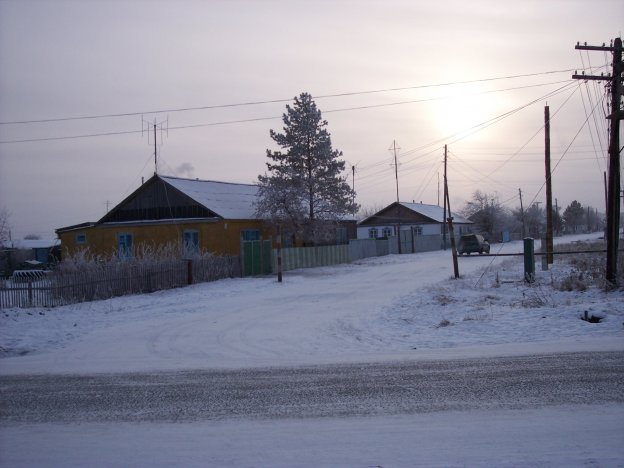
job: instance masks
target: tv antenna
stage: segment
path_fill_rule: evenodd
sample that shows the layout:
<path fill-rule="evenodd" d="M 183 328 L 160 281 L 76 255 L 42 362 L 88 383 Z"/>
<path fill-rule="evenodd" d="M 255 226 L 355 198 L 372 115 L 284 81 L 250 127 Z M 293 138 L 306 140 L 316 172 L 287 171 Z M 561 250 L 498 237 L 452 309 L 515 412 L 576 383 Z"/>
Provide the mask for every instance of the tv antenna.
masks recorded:
<path fill-rule="evenodd" d="M 359 173 L 357 167 L 360 163 L 360 161 L 358 161 L 358 162 L 354 164 L 349 164 L 351 165 L 352 177 L 352 185 L 353 197 L 352 202 L 355 203 L 355 177 L 356 173 Z"/>
<path fill-rule="evenodd" d="M 158 162 L 157 139 L 157 130 L 160 130 L 160 144 L 163 145 L 163 133 L 165 133 L 168 138 L 168 119 L 158 122 L 155 117 L 153 122 L 147 121 L 142 116 L 142 137 L 144 132 L 147 133 L 148 139 L 148 145 L 150 145 L 150 135 L 153 131 L 154 159 L 154 174 L 158 174 Z"/>

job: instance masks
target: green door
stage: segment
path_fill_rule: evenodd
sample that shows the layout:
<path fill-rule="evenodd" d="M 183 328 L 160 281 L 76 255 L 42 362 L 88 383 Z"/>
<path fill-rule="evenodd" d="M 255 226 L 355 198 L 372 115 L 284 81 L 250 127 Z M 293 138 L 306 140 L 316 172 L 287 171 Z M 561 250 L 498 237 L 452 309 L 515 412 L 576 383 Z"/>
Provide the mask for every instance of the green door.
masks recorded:
<path fill-rule="evenodd" d="M 270 240 L 256 240 L 252 241 L 242 241 L 243 265 L 243 276 L 252 276 L 264 274 L 270 274 L 272 271 L 272 248 Z"/>

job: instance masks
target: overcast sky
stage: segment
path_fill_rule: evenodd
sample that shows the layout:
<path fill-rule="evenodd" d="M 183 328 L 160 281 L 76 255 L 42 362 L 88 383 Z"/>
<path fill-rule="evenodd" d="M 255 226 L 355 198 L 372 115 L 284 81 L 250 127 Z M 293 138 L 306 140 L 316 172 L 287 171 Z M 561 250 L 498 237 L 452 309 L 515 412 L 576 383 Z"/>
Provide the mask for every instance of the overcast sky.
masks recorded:
<path fill-rule="evenodd" d="M 438 204 L 444 143 L 449 147 L 449 188 L 453 210 L 460 208 L 476 189 L 496 195 L 509 209 L 519 207 L 518 188 L 522 188 L 524 207 L 534 201 L 544 203 L 544 105 L 550 105 L 554 197 L 562 208 L 575 199 L 604 212 L 603 173 L 606 169 L 607 133 L 603 85 L 572 80 L 573 70 L 594 67 L 598 73 L 610 71 L 611 54 L 575 51 L 577 41 L 600 45 L 622 35 L 624 4 L 621 0 L 453 1 L 138 1 L 42 1 L 0 0 L 0 208 L 8 209 L 14 239 L 30 234 L 53 238 L 55 228 L 98 219 L 154 173 L 153 137 L 141 132 L 149 122 L 168 122 L 169 133 L 157 132 L 159 174 L 252 184 L 265 169 L 266 148 L 276 149 L 268 130 L 281 130 L 286 101 L 305 91 L 313 95 L 327 122 L 334 148 L 341 150 L 349 168 L 356 166 L 355 185 L 360 205 L 383 207 L 397 198 L 391 146 L 397 141 L 400 200 Z M 8 122 L 105 116 L 115 114 L 130 115 L 37 123 Z M 14 141 L 102 134 L 115 135 L 22 142 Z M 492 119 L 517 110 L 499 121 Z"/>

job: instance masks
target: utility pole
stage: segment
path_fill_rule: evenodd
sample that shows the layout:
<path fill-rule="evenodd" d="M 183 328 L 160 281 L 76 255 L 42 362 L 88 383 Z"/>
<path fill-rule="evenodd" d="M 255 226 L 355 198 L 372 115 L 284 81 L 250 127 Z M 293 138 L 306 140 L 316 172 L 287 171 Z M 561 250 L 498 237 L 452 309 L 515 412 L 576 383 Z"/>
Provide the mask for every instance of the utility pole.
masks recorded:
<path fill-rule="evenodd" d="M 546 104 L 544 117 L 545 121 L 545 166 L 546 188 L 546 250 L 547 264 L 553 264 L 554 258 L 553 252 L 554 248 L 553 241 L 553 230 L 552 207 L 552 186 L 550 158 L 550 121 L 549 106 Z"/>
<path fill-rule="evenodd" d="M 611 81 L 611 113 L 607 118 L 610 122 L 609 167 L 607 194 L 607 230 L 606 234 L 607 242 L 606 275 L 607 290 L 617 288 L 617 262 L 619 235 L 620 205 L 620 164 L 619 155 L 620 151 L 619 136 L 620 122 L 624 113 L 620 107 L 620 97 L 622 93 L 622 74 L 624 67 L 622 60 L 622 38 L 615 38 L 611 46 L 590 46 L 577 44 L 574 48 L 579 50 L 608 51 L 613 52 L 613 70 L 611 76 L 573 75 L 573 79 Z"/>
<path fill-rule="evenodd" d="M 606 212 L 608 212 L 609 205 L 608 204 L 608 191 L 607 176 L 607 172 L 605 171 L 603 173 L 604 183 L 604 187 L 605 207 Z"/>
<path fill-rule="evenodd" d="M 448 216 L 447 220 L 449 227 L 449 231 L 453 261 L 454 275 L 455 279 L 459 278 L 459 271 L 458 266 L 457 251 L 455 241 L 453 222 L 453 218 L 451 212 L 448 187 L 446 186 L 447 182 L 445 179 L 445 183 L 446 189 L 445 191 L 446 195 L 446 203 L 448 207 Z"/>
<path fill-rule="evenodd" d="M 401 235 L 400 231 L 401 223 L 401 211 L 399 195 L 398 173 L 397 152 L 396 154 L 397 149 L 395 140 L 393 140 L 394 163 L 395 169 L 396 187 L 397 209 L 398 218 L 397 229 L 398 254 L 401 254 Z"/>
<path fill-rule="evenodd" d="M 445 143 L 444 150 L 444 165 L 443 184 L 443 188 L 444 192 L 443 196 L 444 200 L 443 201 L 444 205 L 443 212 L 442 233 L 443 241 L 443 249 L 446 250 L 446 219 L 447 197 L 448 193 L 447 186 L 447 146 Z"/>
<path fill-rule="evenodd" d="M 353 180 L 352 187 L 353 193 L 352 202 L 355 203 L 355 165 L 352 165 L 352 174 Z"/>
<path fill-rule="evenodd" d="M 520 206 L 521 211 L 522 231 L 522 238 L 524 239 L 526 236 L 525 222 L 525 218 L 523 206 L 522 193 L 521 189 L 519 187 L 518 192 L 519 190 Z"/>
<path fill-rule="evenodd" d="M 561 218 L 559 215 L 558 200 L 559 199 L 555 198 L 555 212 L 557 216 L 557 229 L 556 227 L 555 232 L 558 236 L 560 234 L 559 231 L 560 231 L 561 223 Z"/>

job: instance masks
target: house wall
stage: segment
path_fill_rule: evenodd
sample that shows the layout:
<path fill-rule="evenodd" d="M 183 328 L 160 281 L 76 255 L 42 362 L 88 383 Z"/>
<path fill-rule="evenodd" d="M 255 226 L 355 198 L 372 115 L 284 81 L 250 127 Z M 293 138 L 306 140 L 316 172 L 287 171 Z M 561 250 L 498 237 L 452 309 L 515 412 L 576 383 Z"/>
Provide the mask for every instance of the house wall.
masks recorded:
<path fill-rule="evenodd" d="M 386 228 L 390 228 L 395 236 L 396 225 L 392 225 L 384 224 L 386 225 L 368 226 L 358 226 L 357 231 L 357 239 L 365 239 L 370 237 L 369 232 L 371 228 L 377 229 L 378 236 L 380 239 L 383 235 L 383 230 Z M 420 227 L 422 230 L 422 235 L 430 235 L 441 234 L 441 225 L 437 224 L 408 224 L 410 225 L 401 224 L 401 230 L 411 230 L 412 227 Z"/>
<path fill-rule="evenodd" d="M 247 229 L 257 229 L 262 237 L 266 238 L 263 222 L 259 220 L 217 220 L 202 220 L 163 224 L 151 224 L 121 223 L 105 224 L 89 227 L 85 229 L 59 232 L 59 236 L 61 240 L 62 255 L 72 254 L 87 247 L 92 255 L 111 256 L 117 252 L 119 234 L 132 234 L 133 249 L 138 249 L 141 245 L 152 246 L 182 242 L 184 230 L 196 230 L 199 235 L 199 246 L 201 250 L 219 254 L 240 255 L 241 231 Z M 77 243 L 78 237 L 84 235 L 85 243 Z"/>

